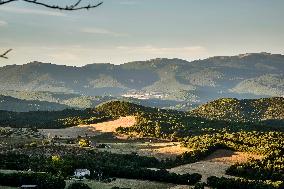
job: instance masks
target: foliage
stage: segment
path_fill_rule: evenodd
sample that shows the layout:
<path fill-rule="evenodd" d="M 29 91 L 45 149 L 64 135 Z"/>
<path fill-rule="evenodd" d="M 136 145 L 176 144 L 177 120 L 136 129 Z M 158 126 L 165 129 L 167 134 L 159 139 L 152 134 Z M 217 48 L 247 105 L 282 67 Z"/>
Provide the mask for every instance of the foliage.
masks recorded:
<path fill-rule="evenodd" d="M 249 179 L 264 180 L 271 180 L 276 181 L 280 180 L 284 181 L 284 152 L 283 150 L 281 151 L 275 151 L 270 154 L 265 158 L 261 160 L 253 160 L 246 163 L 232 165 L 226 172 L 227 174 L 244 177 Z"/>
<path fill-rule="evenodd" d="M 52 156 L 50 158 L 34 156 L 29 157 L 29 156 L 21 154 L 17 154 L 1 155 L 0 163 L 0 168 L 5 169 L 27 170 L 30 169 L 34 171 L 42 171 L 61 176 L 67 177 L 72 175 L 75 169 L 84 168 L 91 170 L 91 177 L 94 179 L 106 179 L 111 177 L 115 177 L 148 180 L 182 184 L 194 184 L 201 179 L 201 175 L 197 174 L 188 174 L 180 175 L 163 170 L 151 170 L 145 167 L 154 167 L 161 166 L 161 162 L 154 158 L 148 157 L 143 157 L 133 154 L 114 154 L 103 152 L 89 152 L 84 155 L 68 155 L 60 157 Z M 102 175 L 101 178 L 97 178 L 97 174 Z"/>
<path fill-rule="evenodd" d="M 207 182 L 208 185 L 214 188 L 219 189 L 233 189 L 231 188 L 238 189 L 281 189 L 284 187 L 283 182 L 259 181 L 251 181 L 243 179 L 224 178 L 224 177 L 219 178 L 214 176 L 210 176 L 212 177 L 208 177 Z"/>
<path fill-rule="evenodd" d="M 274 120 L 284 120 L 284 97 L 274 97 L 272 98 L 250 99 L 239 100 L 230 98 L 224 98 L 212 101 L 201 106 L 191 111 L 190 114 L 199 117 L 203 117 L 207 119 L 223 120 L 227 121 L 240 122 L 261 122 L 266 121 L 271 124 L 272 124 Z"/>
<path fill-rule="evenodd" d="M 54 176 L 50 174 L 42 173 L 28 173 L 20 172 L 18 173 L 14 173 L 6 174 L 0 173 L 0 185 L 4 186 L 8 186 L 19 187 L 22 185 L 29 185 L 34 184 L 32 185 L 37 185 L 39 189 L 48 189 L 52 188 L 63 189 L 65 188 L 65 183 L 64 179 L 57 177 Z"/>
<path fill-rule="evenodd" d="M 68 187 L 67 189 L 91 189 L 87 184 L 83 183 L 73 183 L 69 186 Z"/>
<path fill-rule="evenodd" d="M 90 145 L 90 141 L 86 139 L 80 139 L 79 142 L 79 146 L 82 147 L 89 147 Z"/>
<path fill-rule="evenodd" d="M 193 188 L 194 189 L 204 189 L 206 185 L 205 183 L 196 183 Z"/>
<path fill-rule="evenodd" d="M 20 128 L 24 127 L 31 128 L 63 128 L 83 124 L 95 123 L 110 120 L 111 118 L 110 116 L 98 111 L 90 109 L 82 110 L 67 109 L 60 111 L 45 111 L 23 112 L 16 112 L 0 111 L 0 126 Z"/>
<path fill-rule="evenodd" d="M 180 175 L 175 173 L 171 173 L 164 169 L 158 170 L 157 171 L 148 169 L 146 168 L 135 168 L 127 166 L 122 167 L 118 166 L 105 166 L 97 169 L 96 171 L 102 172 L 102 173 L 107 175 L 110 177 L 116 177 L 134 179 L 138 179 L 155 181 L 173 183 L 177 184 L 181 184 L 192 185 L 200 181 L 200 180 L 202 176 L 201 175 L 196 173 L 192 174 L 186 174 Z"/>
<path fill-rule="evenodd" d="M 184 145 L 194 150 L 192 153 L 196 151 L 200 151 L 203 152 L 202 157 L 200 154 L 195 158 L 198 159 L 204 157 L 209 154 L 217 148 L 227 148 L 238 151 L 252 152 L 253 153 L 266 155 L 265 159 L 259 160 L 252 160 L 246 163 L 242 164 L 236 164 L 230 167 L 227 171 L 228 174 L 244 177 L 251 179 L 272 180 L 276 181 L 279 180 L 284 180 L 284 157 L 283 159 L 284 133 L 282 132 L 249 132 L 239 131 L 241 132 L 231 133 L 225 132 L 221 133 L 217 133 L 209 135 L 202 135 L 189 138 L 184 141 Z"/>

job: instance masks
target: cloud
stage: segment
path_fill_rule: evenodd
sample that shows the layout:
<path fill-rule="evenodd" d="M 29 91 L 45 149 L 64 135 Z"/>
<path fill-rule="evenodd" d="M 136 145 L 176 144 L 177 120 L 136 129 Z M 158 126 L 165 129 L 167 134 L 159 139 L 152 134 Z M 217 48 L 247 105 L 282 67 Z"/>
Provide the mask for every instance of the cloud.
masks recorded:
<path fill-rule="evenodd" d="M 80 57 L 79 57 L 73 53 L 71 52 L 60 52 L 58 53 L 50 54 L 50 57 L 56 59 L 58 61 L 79 61 L 80 59 Z"/>
<path fill-rule="evenodd" d="M 168 47 L 160 47 L 151 45 L 141 46 L 104 46 L 106 47 L 98 46 L 85 46 L 80 44 L 66 45 L 58 44 L 60 45 L 48 45 L 48 44 L 39 47 L 38 44 L 22 45 L 17 46 L 17 53 L 9 59 L 9 64 L 16 63 L 14 64 L 25 63 L 30 62 L 36 60 L 36 61 L 49 62 L 59 64 L 63 64 L 77 66 L 81 66 L 87 64 L 98 62 L 106 63 L 107 62 L 117 64 L 133 61 L 142 60 L 147 60 L 155 58 L 179 58 L 187 60 L 191 60 L 203 58 L 208 56 L 207 49 L 201 46 Z"/>
<path fill-rule="evenodd" d="M 12 13 L 21 14 L 31 14 L 38 15 L 55 16 L 66 16 L 66 15 L 60 12 L 53 11 L 49 11 L 34 9 L 21 8 L 9 7 L 1 7 L 0 10 L 3 11 Z"/>
<path fill-rule="evenodd" d="M 0 20 L 0 27 L 6 26 L 7 24 L 7 22 L 2 20 Z"/>
<path fill-rule="evenodd" d="M 135 53 L 135 54 L 139 53 L 143 53 L 157 55 L 161 56 L 164 55 L 171 55 L 171 54 L 176 56 L 179 55 L 185 55 L 187 56 L 192 55 L 196 55 L 203 54 L 206 50 L 204 47 L 200 46 L 194 46 L 176 47 L 157 47 L 150 45 L 146 45 L 148 46 L 121 46 L 117 47 L 117 49 L 127 51 L 130 53 Z"/>
<path fill-rule="evenodd" d="M 131 0 L 133 1 L 128 0 L 130 1 L 123 1 L 119 2 L 119 4 L 124 5 L 135 5 L 139 3 L 136 1 Z"/>
<path fill-rule="evenodd" d="M 92 34 L 103 35 L 107 35 L 116 37 L 127 36 L 127 34 L 115 32 L 111 31 L 107 29 L 101 28 L 97 28 L 91 27 L 93 28 L 85 28 L 81 29 L 81 32 L 86 33 Z"/>

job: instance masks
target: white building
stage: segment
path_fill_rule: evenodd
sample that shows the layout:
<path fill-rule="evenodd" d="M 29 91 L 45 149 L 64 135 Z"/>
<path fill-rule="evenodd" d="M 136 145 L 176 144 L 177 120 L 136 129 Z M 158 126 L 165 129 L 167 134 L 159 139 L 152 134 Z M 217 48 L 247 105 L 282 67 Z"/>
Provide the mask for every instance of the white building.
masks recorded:
<path fill-rule="evenodd" d="M 90 171 L 87 169 L 76 169 L 74 172 L 74 176 L 78 178 L 82 178 L 83 176 L 83 178 L 87 176 L 90 176 Z"/>

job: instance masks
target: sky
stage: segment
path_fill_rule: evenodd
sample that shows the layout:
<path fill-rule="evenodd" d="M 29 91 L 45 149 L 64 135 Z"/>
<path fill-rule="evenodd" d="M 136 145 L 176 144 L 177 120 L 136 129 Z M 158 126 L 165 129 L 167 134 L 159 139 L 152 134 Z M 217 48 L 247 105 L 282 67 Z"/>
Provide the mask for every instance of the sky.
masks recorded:
<path fill-rule="evenodd" d="M 179 58 L 189 60 L 202 59 L 213 56 L 225 56 L 256 52 L 267 52 L 279 54 L 284 54 L 284 0 L 279 0 L 101 0 L 105 3 L 99 7 L 88 11 L 84 10 L 70 12 L 53 10 L 20 2 L 0 6 L 0 53 L 12 47 L 8 60 L 0 59 L 0 65 L 23 64 L 34 61 L 75 66 L 81 66 L 94 63 L 107 63 L 120 64 L 131 61 L 146 60 L 154 58 Z M 61 4 L 74 1 L 70 0 L 60 0 Z M 41 0 L 53 3 L 60 2 L 55 0 Z"/>

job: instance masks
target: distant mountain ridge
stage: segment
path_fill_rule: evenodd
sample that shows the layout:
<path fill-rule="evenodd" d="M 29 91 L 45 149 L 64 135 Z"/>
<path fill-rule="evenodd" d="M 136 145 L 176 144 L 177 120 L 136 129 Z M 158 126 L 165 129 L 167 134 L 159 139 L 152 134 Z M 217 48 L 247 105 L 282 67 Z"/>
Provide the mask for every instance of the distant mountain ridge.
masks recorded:
<path fill-rule="evenodd" d="M 166 59 L 160 58 L 147 61 L 139 61 L 127 63 L 121 65 L 103 64 L 92 64 L 81 67 L 58 65 L 46 63 L 34 62 L 22 65 L 13 65 L 5 66 L 0 68 L 0 90 L 35 91 L 42 91 L 68 93 L 73 93 L 90 96 L 94 96 L 98 95 L 103 96 L 107 95 L 116 96 L 126 95 L 130 96 L 143 96 L 140 98 L 157 98 L 167 100 L 185 101 L 194 103 L 198 102 L 203 103 L 214 99 L 223 97 L 244 98 L 254 98 L 276 96 L 283 96 L 284 92 L 284 55 L 264 53 L 251 53 L 234 56 L 221 56 L 189 62 L 181 59 Z"/>
<path fill-rule="evenodd" d="M 37 111 L 56 111 L 63 110 L 69 108 L 68 106 L 57 103 L 47 102 L 47 101 L 27 100 L 23 100 L 7 96 L 0 95 L 0 110 L 3 110 L 17 112 Z"/>

